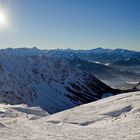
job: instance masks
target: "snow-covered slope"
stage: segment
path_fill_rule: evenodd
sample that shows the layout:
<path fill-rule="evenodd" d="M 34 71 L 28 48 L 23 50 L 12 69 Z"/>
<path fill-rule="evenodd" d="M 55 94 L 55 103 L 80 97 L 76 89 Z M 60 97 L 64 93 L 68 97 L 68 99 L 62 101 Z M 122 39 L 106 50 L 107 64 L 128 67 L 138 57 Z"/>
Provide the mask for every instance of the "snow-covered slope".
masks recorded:
<path fill-rule="evenodd" d="M 90 102 L 101 98 L 104 93 L 110 92 L 116 95 L 116 91 L 111 88 L 103 83 L 91 74 L 80 70 L 73 66 L 69 60 L 62 58 L 55 57 L 51 56 L 39 55 L 35 55 L 29 56 L 25 55 L 18 55 L 15 53 L 9 56 L 9 50 L 8 53 L 1 53 L 0 58 L 0 102 L 12 104 L 18 104 L 25 103 L 31 106 L 40 106 L 44 109 L 48 111 L 49 113 L 53 113 L 67 109 L 81 104 Z"/>
<path fill-rule="evenodd" d="M 122 94 L 97 101 L 87 104 L 65 111 L 56 114 L 41 118 L 35 119 L 30 119 L 30 117 L 20 116 L 20 120 L 16 115 L 14 119 L 7 116 L 0 117 L 0 140 L 11 140 L 15 139 L 26 140 L 30 139 L 31 140 L 59 140 L 57 139 L 64 140 L 140 140 L 140 92 L 134 92 L 132 93 Z M 1 110 L 0 114 L 4 114 L 4 110 L 10 106 L 5 106 L 5 109 L 1 104 L 0 108 Z"/>

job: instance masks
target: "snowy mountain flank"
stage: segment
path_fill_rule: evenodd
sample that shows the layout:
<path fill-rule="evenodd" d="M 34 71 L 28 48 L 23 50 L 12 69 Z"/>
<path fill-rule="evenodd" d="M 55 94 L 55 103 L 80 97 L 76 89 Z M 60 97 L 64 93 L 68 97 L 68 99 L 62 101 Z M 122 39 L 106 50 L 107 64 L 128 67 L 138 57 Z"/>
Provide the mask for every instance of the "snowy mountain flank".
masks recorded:
<path fill-rule="evenodd" d="M 54 56 L 61 57 L 69 59 L 72 59 L 74 65 L 78 67 L 80 69 L 93 74 L 98 78 L 103 81 L 107 84 L 115 88 L 117 88 L 126 89 L 131 87 L 131 88 L 140 81 L 140 70 L 139 72 L 140 66 L 140 52 L 133 51 L 124 49 L 118 49 L 112 50 L 114 49 L 95 48 L 97 49 L 87 50 L 77 50 L 65 49 L 67 50 L 60 49 L 48 51 L 47 54 Z"/>
<path fill-rule="evenodd" d="M 14 106 L 4 104 L 0 104 L 0 139 L 3 140 L 16 140 L 14 139 L 23 140 L 81 140 L 140 140 L 140 92 L 131 92 L 133 93 L 122 94 L 103 99 L 87 104 L 79 106 L 69 110 L 58 113 L 48 116 L 47 112 L 42 111 L 39 107 L 33 108 L 28 107 L 25 105 L 12 105 Z"/>
<path fill-rule="evenodd" d="M 8 49 L 0 51 L 0 103 L 16 104 L 20 104 L 24 103 L 30 106 L 39 106 L 46 110 L 49 113 L 53 113 L 71 108 L 84 103 L 88 103 L 102 98 L 103 97 L 117 94 L 121 92 L 120 90 L 116 90 L 108 86 L 99 80 L 92 74 L 79 69 L 72 64 L 71 60 L 62 57 L 58 58 L 57 56 L 53 56 L 45 53 L 40 50 L 35 48 L 31 49 L 24 49 Z"/>

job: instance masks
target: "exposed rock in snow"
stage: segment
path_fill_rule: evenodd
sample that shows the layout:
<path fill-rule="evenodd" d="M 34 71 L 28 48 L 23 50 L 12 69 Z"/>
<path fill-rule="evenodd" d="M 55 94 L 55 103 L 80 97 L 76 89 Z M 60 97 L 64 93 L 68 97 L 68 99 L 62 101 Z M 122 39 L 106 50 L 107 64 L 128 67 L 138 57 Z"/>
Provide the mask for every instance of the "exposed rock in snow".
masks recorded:
<path fill-rule="evenodd" d="M 139 90 L 140 90 L 140 81 L 134 88 L 134 89 Z"/>
<path fill-rule="evenodd" d="M 123 94 L 114 96 L 96 101 L 95 102 L 76 107 L 72 109 L 65 111 L 52 115 L 34 120 L 35 119 L 30 119 L 24 116 L 24 114 L 15 116 L 15 110 L 19 115 L 22 109 L 15 109 L 20 107 L 15 107 L 3 105 L 0 105 L 1 112 L 5 112 L 7 110 L 12 110 L 11 114 L 14 118 L 7 115 L 0 117 L 0 140 L 11 140 L 15 139 L 26 140 L 56 140 L 60 139 L 61 140 L 140 140 L 140 92 L 135 92 L 131 93 Z"/>
<path fill-rule="evenodd" d="M 111 93 L 104 93 L 102 96 L 102 98 L 104 98 L 109 97 L 114 95 Z"/>

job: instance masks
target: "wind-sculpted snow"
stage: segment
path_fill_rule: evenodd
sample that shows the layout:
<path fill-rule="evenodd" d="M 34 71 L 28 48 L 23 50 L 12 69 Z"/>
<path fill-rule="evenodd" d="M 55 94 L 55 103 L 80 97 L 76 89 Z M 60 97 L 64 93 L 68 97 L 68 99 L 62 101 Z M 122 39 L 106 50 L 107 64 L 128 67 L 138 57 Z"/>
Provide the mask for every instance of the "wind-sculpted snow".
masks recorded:
<path fill-rule="evenodd" d="M 16 105 L 0 104 L 0 117 L 5 118 L 3 117 L 15 118 L 23 116 L 21 115 L 25 116 L 24 115 L 29 118 L 30 115 L 44 117 L 50 114 L 39 107 L 29 107 L 25 104 Z"/>
<path fill-rule="evenodd" d="M 40 106 L 44 109 L 48 111 L 49 113 L 53 113 L 74 107 L 75 106 L 85 103 L 88 103 L 100 99 L 104 93 L 113 92 L 112 95 L 117 93 L 111 88 L 103 83 L 91 74 L 78 69 L 71 64 L 71 61 L 67 60 L 67 59 L 48 56 L 37 55 L 29 56 L 22 56 L 15 54 L 9 55 L 9 50 L 8 53 L 1 53 L 0 58 L 0 102 L 2 103 L 15 104 L 19 104 L 23 103 L 27 104 L 31 106 Z"/>
<path fill-rule="evenodd" d="M 0 114 L 8 114 L 14 117 L 9 117 L 9 115 L 2 116 L 0 115 L 0 140 L 11 140 L 15 139 L 22 140 L 77 140 L 139 140 L 140 138 L 140 92 L 134 92 L 132 93 L 128 93 L 110 97 L 91 103 L 79 106 L 72 109 L 55 114 L 51 115 L 45 117 L 45 115 L 36 119 L 30 119 L 29 113 L 25 111 L 26 109 L 31 110 L 31 113 L 36 114 L 35 111 L 40 109 L 32 109 L 24 105 L 14 106 L 4 105 L 0 105 Z M 7 112 L 11 109 L 12 111 Z M 23 113 L 21 116 L 21 111 Z"/>

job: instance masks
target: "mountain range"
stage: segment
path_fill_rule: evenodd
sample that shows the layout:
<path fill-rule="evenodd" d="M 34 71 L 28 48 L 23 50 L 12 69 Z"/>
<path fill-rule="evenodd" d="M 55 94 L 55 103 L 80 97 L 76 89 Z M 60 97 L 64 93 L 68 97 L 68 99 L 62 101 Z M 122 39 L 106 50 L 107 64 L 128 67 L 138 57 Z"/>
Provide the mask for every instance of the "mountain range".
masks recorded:
<path fill-rule="evenodd" d="M 59 49 L 55 50 L 42 50 L 35 48 L 27 48 L 13 49 L 9 48 L 0 50 L 0 103 L 19 104 L 24 103 L 30 106 L 39 106 L 46 110 L 50 114 L 61 111 L 86 103 L 92 102 L 105 97 L 122 93 L 124 90 L 115 88 L 119 85 L 123 85 L 123 79 L 126 83 L 129 78 L 131 82 L 136 82 L 140 81 L 139 76 L 140 73 L 138 69 L 139 67 L 139 62 L 132 64 L 129 69 L 121 63 L 116 63 L 126 59 L 131 61 L 134 57 L 139 59 L 139 52 L 129 51 L 119 49 L 115 50 L 111 50 L 107 49 L 99 48 L 92 50 L 69 50 L 71 49 L 63 50 Z M 135 85 L 132 89 L 136 90 Z M 108 84 L 113 81 L 112 85 Z M 113 88 L 109 87 L 115 85 Z"/>

